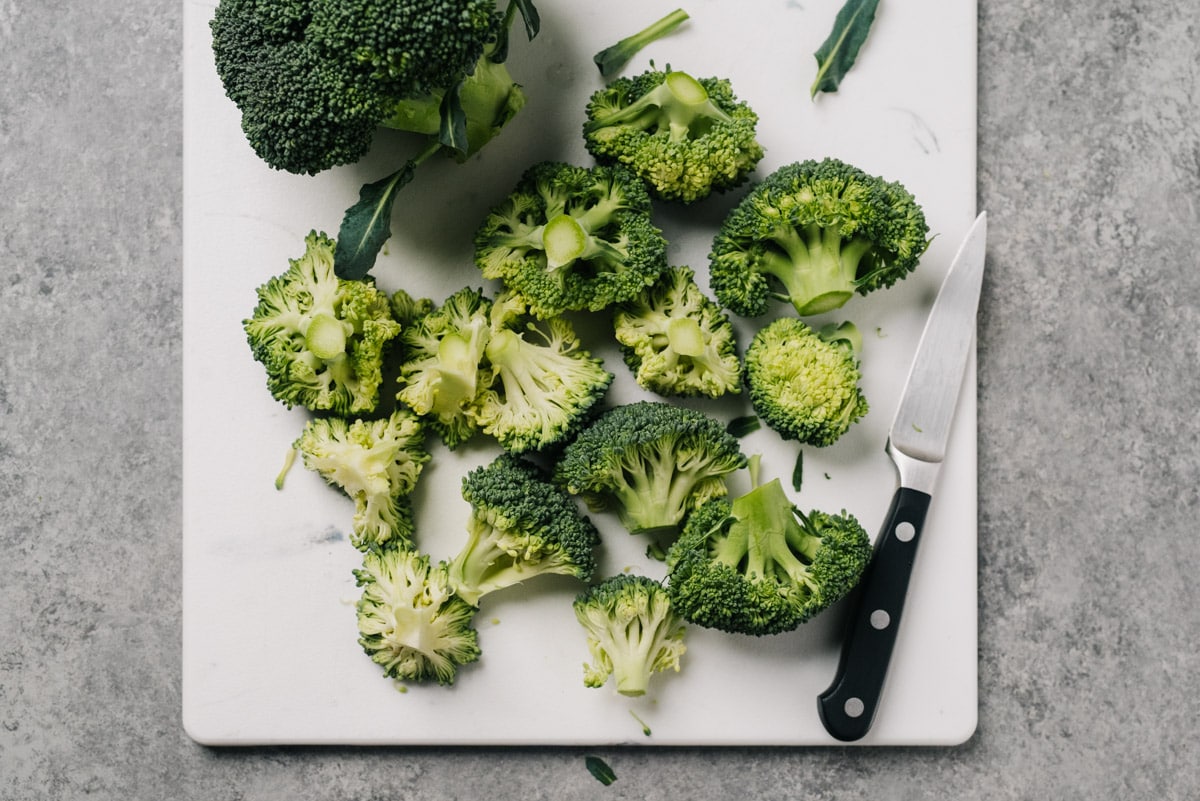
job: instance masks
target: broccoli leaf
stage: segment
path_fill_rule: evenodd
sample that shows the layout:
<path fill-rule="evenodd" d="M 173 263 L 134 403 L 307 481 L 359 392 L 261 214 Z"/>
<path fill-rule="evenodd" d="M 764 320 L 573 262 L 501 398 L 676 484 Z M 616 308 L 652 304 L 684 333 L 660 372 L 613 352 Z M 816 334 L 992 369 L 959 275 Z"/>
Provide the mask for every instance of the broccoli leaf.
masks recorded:
<path fill-rule="evenodd" d="M 435 139 L 420 153 L 390 175 L 361 187 L 358 202 L 345 211 L 338 234 L 334 257 L 334 272 L 340 279 L 355 280 L 363 278 L 370 272 L 381 249 L 390 236 L 392 210 L 397 193 L 412 180 L 418 166 L 443 146 Z"/>
<path fill-rule="evenodd" d="M 602 758 L 595 756 L 589 755 L 585 757 L 585 765 L 590 773 L 600 782 L 606 786 L 611 785 L 617 778 L 615 773 L 611 767 Z"/>
<path fill-rule="evenodd" d="M 836 92 L 841 81 L 852 67 L 860 50 L 867 38 L 880 0 L 847 0 L 836 16 L 832 32 L 814 54 L 818 64 L 818 72 L 810 90 L 810 96 L 815 98 L 818 92 Z"/>
<path fill-rule="evenodd" d="M 801 489 L 803 477 L 803 459 L 804 453 L 801 449 L 797 455 L 792 474 L 792 484 L 794 491 L 799 492 Z"/>
<path fill-rule="evenodd" d="M 460 81 L 447 90 L 440 105 L 440 126 L 438 139 L 441 144 L 455 150 L 461 154 L 466 154 L 469 149 L 469 144 L 467 130 L 467 116 L 462 104 L 461 93 L 464 82 Z"/>

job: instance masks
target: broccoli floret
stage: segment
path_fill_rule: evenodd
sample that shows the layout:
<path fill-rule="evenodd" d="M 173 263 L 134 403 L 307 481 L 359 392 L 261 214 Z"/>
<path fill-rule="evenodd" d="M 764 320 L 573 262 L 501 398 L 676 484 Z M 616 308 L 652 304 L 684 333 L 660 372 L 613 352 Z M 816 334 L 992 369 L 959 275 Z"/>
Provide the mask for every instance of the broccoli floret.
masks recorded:
<path fill-rule="evenodd" d="M 555 481 L 571 493 L 581 496 L 593 511 L 613 507 L 624 525 L 631 533 L 674 532 L 688 513 L 708 500 L 727 494 L 726 476 L 747 464 L 737 439 L 727 433 L 723 424 L 700 411 L 661 402 L 640 401 L 611 408 L 581 431 L 565 449 L 555 468 Z"/>
<path fill-rule="evenodd" d="M 388 417 L 371 421 L 361 419 L 350 422 L 342 418 L 330 417 L 310 420 L 294 444 L 307 468 L 318 473 L 330 484 L 341 488 L 355 503 L 351 543 L 359 549 L 395 542 L 405 547 L 412 547 L 414 527 L 412 510 L 408 498 L 430 456 L 424 446 L 422 427 L 416 416 L 407 410 L 396 409 Z"/>
<path fill-rule="evenodd" d="M 724 219 L 715 237 L 710 255 L 710 286 L 719 302 L 741 316 L 757 316 L 765 313 L 771 299 L 790 302 L 801 316 L 815 315 L 841 307 L 854 295 L 889 287 L 915 269 L 929 242 L 925 216 L 914 198 L 900 183 L 888 182 L 834 158 L 821 161 L 803 161 L 779 168 L 754 188 Z"/>
<path fill-rule="evenodd" d="M 669 596 L 673 609 L 690 623 L 733 633 L 759 636 L 791 631 L 842 598 L 857 584 L 871 556 L 869 537 L 855 518 L 844 511 L 836 516 L 815 510 L 804 515 L 787 497 L 778 478 L 758 486 L 756 469 L 751 465 L 756 487 L 731 502 L 720 497 L 695 510 L 667 555 Z"/>
<path fill-rule="evenodd" d="M 595 54 L 593 60 L 603 77 L 608 77 L 617 73 L 638 53 L 648 45 L 662 38 L 676 29 L 690 18 L 684 9 L 676 9 L 639 31 L 624 38 Z"/>
<path fill-rule="evenodd" d="M 457 595 L 476 607 L 484 595 L 525 581 L 538 575 L 557 574 L 571 576 L 586 581 L 592 577 L 596 563 L 594 551 L 599 543 L 599 533 L 589 519 L 581 515 L 569 495 L 549 482 L 541 469 L 520 457 L 505 452 L 488 464 L 472 471 L 463 479 L 462 494 L 471 507 L 467 528 L 467 541 L 450 563 L 449 577 Z"/>
<path fill-rule="evenodd" d="M 797 318 L 781 317 L 758 331 L 746 351 L 744 362 L 745 381 L 753 408 L 764 423 L 787 439 L 818 447 L 831 445 L 869 411 L 869 405 L 859 385 L 861 376 L 858 356 L 863 342 L 854 323 L 830 324 L 816 331 Z"/>
<path fill-rule="evenodd" d="M 289 408 L 298 405 L 313 411 L 329 411 L 344 417 L 372 412 L 377 404 L 385 348 L 400 332 L 400 325 L 393 319 L 387 294 L 376 288 L 372 279 L 348 280 L 336 277 L 333 267 L 335 242 L 324 234 L 313 231 L 305 238 L 305 255 L 291 261 L 287 271 L 272 278 L 257 289 L 258 302 L 250 318 L 242 321 L 254 358 L 266 367 L 268 391 Z"/>
<path fill-rule="evenodd" d="M 417 303 L 401 302 L 416 307 L 414 314 L 425 308 L 427 312 L 417 317 L 402 331 L 400 340 L 404 354 L 399 370 L 397 399 L 420 415 L 450 448 L 457 448 L 478 430 L 472 408 L 486 385 L 479 380 L 481 366 L 490 336 L 490 301 L 480 290 L 467 287 L 454 292 L 440 307 L 433 308 Z"/>
<path fill-rule="evenodd" d="M 619 163 L 631 169 L 649 185 L 650 192 L 659 198 L 689 203 L 742 184 L 765 154 L 756 137 L 757 113 L 734 95 L 730 81 L 722 78 L 695 78 L 686 72 L 675 70 L 650 70 L 637 76 L 616 78 L 606 87 L 594 93 L 587 104 L 583 132 L 586 149 L 601 163 Z"/>
<path fill-rule="evenodd" d="M 740 365 L 733 326 L 721 307 L 704 294 L 695 281 L 694 273 L 689 267 L 673 267 L 652 287 L 635 299 L 618 305 L 613 317 L 614 332 L 625 361 L 640 386 L 663 396 L 705 396 L 714 398 L 741 391 Z"/>
<path fill-rule="evenodd" d="M 433 680 L 442 685 L 453 684 L 460 666 L 477 661 L 481 653 L 473 620 L 476 609 L 454 594 L 451 588 L 445 562 L 432 563 L 430 557 L 413 550 L 391 547 L 370 549 L 364 555 L 362 568 L 354 571 L 357 583 L 364 590 L 356 606 L 360 645 L 390 678 L 419 682 Z"/>
<path fill-rule="evenodd" d="M 571 323 L 566 318 L 552 318 L 539 321 L 529 315 L 520 296 L 506 292 L 497 298 L 492 308 L 492 329 L 485 349 L 486 363 L 484 384 L 471 409 L 472 421 L 486 434 L 494 437 L 505 450 L 514 454 L 541 450 L 568 440 L 589 419 L 594 406 L 604 397 L 614 377 L 605 369 L 601 360 L 594 358 L 582 346 Z"/>
<path fill-rule="evenodd" d="M 671 608 L 667 591 L 660 582 L 634 574 L 619 574 L 600 583 L 579 594 L 573 604 L 575 616 L 586 632 L 591 664 L 585 664 L 584 685 L 593 688 L 602 687 L 613 675 L 618 693 L 633 697 L 644 695 L 653 674 L 669 670 L 679 671 L 681 658 L 687 649 L 684 643 L 686 628 L 683 621 Z"/>
<path fill-rule="evenodd" d="M 541 162 L 527 169 L 510 195 L 490 211 L 475 235 L 475 262 L 485 278 L 502 280 L 508 288 L 524 296 L 534 314 L 543 318 L 555 317 L 569 310 L 599 310 L 632 298 L 655 281 L 666 268 L 666 240 L 651 219 L 651 200 L 642 181 L 622 166 L 581 167 L 560 162 Z"/>
<path fill-rule="evenodd" d="M 211 23 L 212 46 L 216 68 L 228 96 L 242 112 L 242 129 L 255 152 L 273 168 L 311 175 L 337 165 L 356 162 L 366 154 L 380 125 L 423 131 L 413 120 L 425 116 L 412 107 L 439 109 L 448 91 L 460 100 L 474 150 L 520 106 L 520 92 L 501 65 L 488 64 L 488 51 L 505 31 L 506 21 L 493 0 L 354 0 L 345 3 L 328 0 L 220 0 Z"/>

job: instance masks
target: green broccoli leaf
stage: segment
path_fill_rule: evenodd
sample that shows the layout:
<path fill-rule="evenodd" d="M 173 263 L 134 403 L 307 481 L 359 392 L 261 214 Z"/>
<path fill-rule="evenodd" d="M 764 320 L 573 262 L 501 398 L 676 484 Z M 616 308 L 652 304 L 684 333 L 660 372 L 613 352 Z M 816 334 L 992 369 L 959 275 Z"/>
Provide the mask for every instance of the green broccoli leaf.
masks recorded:
<path fill-rule="evenodd" d="M 585 756 L 585 765 L 590 773 L 601 783 L 606 786 L 611 785 L 617 778 L 615 773 L 609 764 L 599 757 L 591 755 Z"/>
<path fill-rule="evenodd" d="M 412 180 L 418 166 L 441 147 L 440 142 L 434 141 L 420 153 L 396 171 L 374 182 L 363 185 L 360 189 L 359 201 L 345 211 L 339 231 L 334 257 L 334 268 L 336 276 L 349 280 L 361 279 L 370 272 L 381 249 L 390 236 L 392 210 L 397 193 Z"/>
<path fill-rule="evenodd" d="M 836 92 L 842 80 L 854 64 L 860 50 L 867 38 L 874 20 L 879 0 L 847 0 L 836 17 L 831 33 L 814 54 L 818 64 L 817 75 L 810 90 L 810 96 L 815 98 L 818 92 Z"/>

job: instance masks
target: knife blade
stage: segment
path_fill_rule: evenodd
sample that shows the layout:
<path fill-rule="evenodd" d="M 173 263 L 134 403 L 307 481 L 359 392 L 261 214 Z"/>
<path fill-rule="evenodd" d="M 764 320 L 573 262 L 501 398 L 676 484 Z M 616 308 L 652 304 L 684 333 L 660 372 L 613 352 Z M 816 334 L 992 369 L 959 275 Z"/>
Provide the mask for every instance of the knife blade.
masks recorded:
<path fill-rule="evenodd" d="M 921 535 L 946 448 L 974 336 L 986 251 L 986 211 L 978 216 L 960 246 L 930 311 L 888 437 L 886 451 L 898 470 L 899 481 L 878 536 L 870 562 L 857 587 L 837 670 L 831 686 L 818 697 L 818 711 L 825 729 L 839 741 L 855 741 L 865 736 L 873 723 L 891 659 Z"/>

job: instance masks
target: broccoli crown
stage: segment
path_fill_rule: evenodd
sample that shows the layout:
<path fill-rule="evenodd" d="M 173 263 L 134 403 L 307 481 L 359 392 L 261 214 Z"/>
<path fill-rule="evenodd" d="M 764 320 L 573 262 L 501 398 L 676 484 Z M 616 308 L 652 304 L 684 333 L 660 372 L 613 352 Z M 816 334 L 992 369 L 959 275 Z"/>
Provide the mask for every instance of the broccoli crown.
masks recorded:
<path fill-rule="evenodd" d="M 653 282 L 667 268 L 665 236 L 651 221 L 651 200 L 642 181 L 622 166 L 581 167 L 559 162 L 541 162 L 530 167 L 507 198 L 491 210 L 475 234 L 475 262 L 485 278 L 502 280 L 508 288 L 524 296 L 535 316 L 549 318 L 570 310 L 600 310 L 634 297 Z"/>
<path fill-rule="evenodd" d="M 429 557 L 414 550 L 399 548 L 374 548 L 364 554 L 362 568 L 354 571 L 357 583 L 364 590 L 356 606 L 360 645 L 390 678 L 419 682 L 433 680 L 442 685 L 453 684 L 460 666 L 477 661 L 481 653 L 473 620 L 476 609 L 452 593 L 445 562 L 432 563 Z"/>
<path fill-rule="evenodd" d="M 804 515 L 788 498 L 777 478 L 734 500 L 716 499 L 702 506 L 689 518 L 682 533 L 667 553 L 668 587 L 672 606 L 686 621 L 727 632 L 759 636 L 791 631 L 846 595 L 856 585 L 870 559 L 871 547 L 867 534 L 855 518 L 843 512 L 834 516 L 816 510 Z"/>
<path fill-rule="evenodd" d="M 765 313 L 771 298 L 790 302 L 802 317 L 841 308 L 853 295 L 889 287 L 915 269 L 928 244 L 926 219 L 914 197 L 900 183 L 888 182 L 834 158 L 799 162 L 779 168 L 761 182 L 727 215 L 714 238 L 710 258 L 711 287 L 719 302 L 739 315 L 756 316 Z"/>
<path fill-rule="evenodd" d="M 737 439 L 727 433 L 723 424 L 700 411 L 661 402 L 640 401 L 611 408 L 587 426 L 564 450 L 555 468 L 554 480 L 573 494 L 581 495 L 593 510 L 614 507 L 624 526 L 633 534 L 676 530 L 689 512 L 708 500 L 727 494 L 725 476 L 747 464 Z"/>
<path fill-rule="evenodd" d="M 763 422 L 784 438 L 819 447 L 831 445 L 843 435 L 852 424 L 868 413 L 869 405 L 859 386 L 861 376 L 858 357 L 861 341 L 857 328 L 850 322 L 815 330 L 796 318 L 781 317 L 759 330 L 752 339 L 744 358 L 745 381 L 753 408 Z"/>
<path fill-rule="evenodd" d="M 538 575 L 553 574 L 572 576 L 585 581 L 591 578 L 596 566 L 595 549 L 599 543 L 599 533 L 589 519 L 581 515 L 569 495 L 549 482 L 542 470 L 522 457 L 504 453 L 487 465 L 474 469 L 463 479 L 462 494 L 471 507 L 465 544 L 450 563 L 449 574 L 451 583 L 459 597 L 476 606 L 483 595 L 520 583 Z"/>
<path fill-rule="evenodd" d="M 684 642 L 686 627 L 683 621 L 671 608 L 666 588 L 658 582 L 643 576 L 625 573 L 609 578 L 579 594 L 573 604 L 575 616 L 586 632 L 591 663 L 584 666 L 584 685 L 598 689 L 614 676 L 617 692 L 631 697 L 644 695 L 653 673 L 680 669 L 680 660 L 686 649 Z"/>
<path fill-rule="evenodd" d="M 341 488 L 355 503 L 356 509 L 353 521 L 352 545 L 361 549 L 393 541 L 411 547 L 414 528 L 412 512 L 408 499 L 430 455 L 424 447 L 422 427 L 417 417 L 407 410 L 396 409 L 386 418 L 369 421 L 360 419 L 352 422 L 336 417 L 317 418 L 309 421 L 294 444 L 307 468 L 318 473 L 330 484 Z"/>
<path fill-rule="evenodd" d="M 421 97 L 455 86 L 471 70 L 497 36 L 503 19 L 494 0 L 277 0 L 220 0 L 211 22 L 212 46 L 216 68 L 228 96 L 242 112 L 242 128 L 255 152 L 273 168 L 311 175 L 333 166 L 358 161 L 368 150 L 377 126 L 390 115 L 397 101 Z"/>
<path fill-rule="evenodd" d="M 399 305 L 411 310 L 412 320 L 402 332 L 403 360 L 399 369 L 397 399 L 423 417 L 449 448 L 456 448 L 470 437 L 478 428 L 473 417 L 472 407 L 485 387 L 478 378 L 490 334 L 489 314 L 492 302 L 479 290 L 467 287 L 454 292 L 439 308 L 401 298 Z"/>
<path fill-rule="evenodd" d="M 695 281 L 694 273 L 689 267 L 671 267 L 656 284 L 636 298 L 618 305 L 613 316 L 614 333 L 626 363 L 640 386 L 663 396 L 705 396 L 714 398 L 741 390 L 740 363 L 733 326 L 721 307 L 704 294 Z"/>
<path fill-rule="evenodd" d="M 485 350 L 486 361 L 484 385 L 471 410 L 472 420 L 484 433 L 494 437 L 505 450 L 514 454 L 540 450 L 566 441 L 574 435 L 590 417 L 593 408 L 605 395 L 614 377 L 605 369 L 601 360 L 594 358 L 582 346 L 570 322 L 563 317 L 539 321 L 524 313 L 525 307 L 519 296 L 506 293 L 497 299 L 493 307 L 493 325 Z"/>
<path fill-rule="evenodd" d="M 305 239 L 306 249 L 302 258 L 291 260 L 287 271 L 272 278 L 257 289 L 258 302 L 250 318 L 242 321 L 254 358 L 266 367 L 268 391 L 289 408 L 297 404 L 313 411 L 328 411 L 344 416 L 370 412 L 376 408 L 385 347 L 400 333 L 400 325 L 392 318 L 388 298 L 370 279 L 352 280 L 338 278 L 333 271 L 335 242 L 324 234 L 313 231 Z"/>
<path fill-rule="evenodd" d="M 651 69 L 637 76 L 618 78 L 592 95 L 586 107 L 587 119 L 583 127 L 585 147 L 601 163 L 620 163 L 630 168 L 649 185 L 650 191 L 659 198 L 689 203 L 743 183 L 765 153 L 756 138 L 757 114 L 734 95 L 729 80 L 721 78 L 695 78 L 683 71 L 660 71 Z"/>

